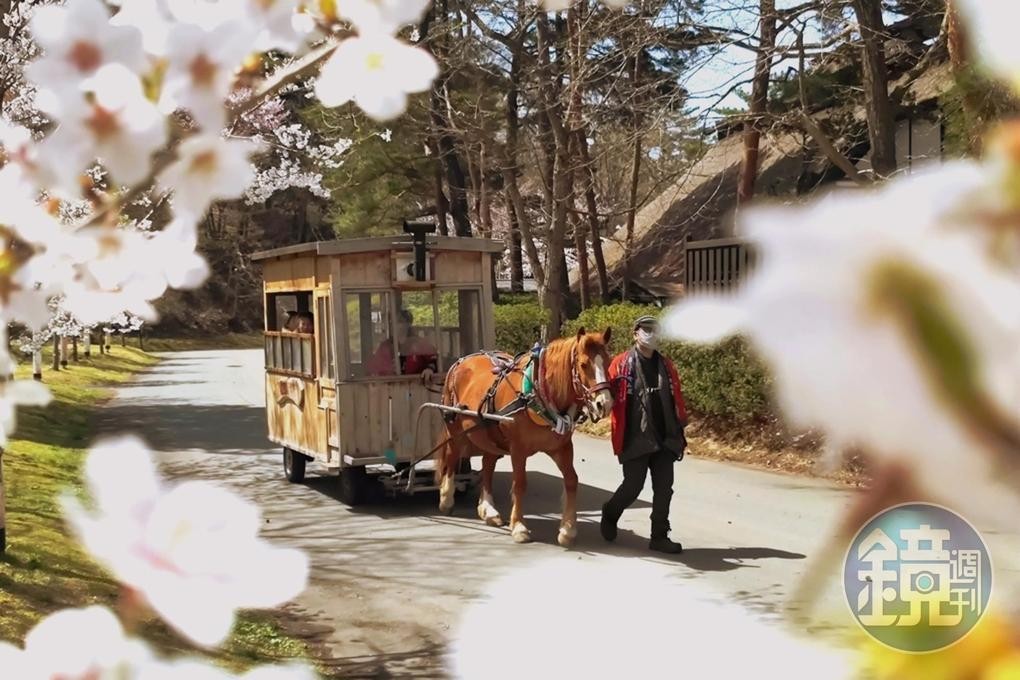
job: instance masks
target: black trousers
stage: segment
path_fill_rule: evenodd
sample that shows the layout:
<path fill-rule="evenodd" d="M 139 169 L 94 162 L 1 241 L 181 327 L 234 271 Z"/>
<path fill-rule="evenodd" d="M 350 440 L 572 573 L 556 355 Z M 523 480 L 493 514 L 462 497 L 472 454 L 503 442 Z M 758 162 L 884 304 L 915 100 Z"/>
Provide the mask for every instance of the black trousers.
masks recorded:
<path fill-rule="evenodd" d="M 618 521 L 623 512 L 636 500 L 644 487 L 648 471 L 652 472 L 653 504 L 651 516 L 651 534 L 653 538 L 666 536 L 670 530 L 668 517 L 671 499 L 673 492 L 675 456 L 665 451 L 659 451 L 654 453 L 631 460 L 622 463 L 623 473 L 623 481 L 611 499 L 605 504 L 603 511 L 613 522 Z"/>

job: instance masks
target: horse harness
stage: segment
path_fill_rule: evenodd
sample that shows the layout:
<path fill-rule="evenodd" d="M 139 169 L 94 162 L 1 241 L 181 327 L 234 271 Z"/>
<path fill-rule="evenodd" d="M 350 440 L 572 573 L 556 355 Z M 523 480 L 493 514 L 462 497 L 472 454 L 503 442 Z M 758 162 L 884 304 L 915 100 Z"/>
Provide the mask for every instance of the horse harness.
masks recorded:
<path fill-rule="evenodd" d="M 492 364 L 492 372 L 496 378 L 475 410 L 481 423 L 492 425 L 494 421 L 484 419 L 486 413 L 503 416 L 512 416 L 524 410 L 529 411 L 557 431 L 564 427 L 565 414 L 558 413 L 550 406 L 552 402 L 544 375 L 545 362 L 544 357 L 546 349 L 536 344 L 530 352 L 524 352 L 514 356 L 500 352 L 480 351 L 462 358 L 451 367 L 450 373 L 462 362 L 475 356 L 486 356 Z M 582 381 L 577 368 L 577 347 L 571 351 L 571 377 L 579 414 L 575 421 L 567 421 L 570 429 L 585 419 L 587 406 L 595 393 L 608 387 L 608 383 L 601 383 L 589 389 Z M 500 386 L 513 372 L 522 374 L 521 389 L 510 387 L 515 393 L 515 398 L 501 408 L 496 408 L 495 397 Z M 444 417 L 450 423 L 458 416 L 448 413 Z M 521 366 L 521 360 L 528 355 L 528 361 Z"/>

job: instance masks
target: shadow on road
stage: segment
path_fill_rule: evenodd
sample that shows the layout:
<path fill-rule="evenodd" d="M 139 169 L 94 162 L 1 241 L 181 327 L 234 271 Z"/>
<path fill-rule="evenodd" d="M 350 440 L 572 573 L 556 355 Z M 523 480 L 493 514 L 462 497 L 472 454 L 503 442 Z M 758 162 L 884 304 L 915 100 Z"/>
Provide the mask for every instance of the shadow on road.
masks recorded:
<path fill-rule="evenodd" d="M 378 487 L 370 502 L 352 509 L 355 513 L 374 515 L 384 519 L 411 516 L 443 516 L 438 509 L 438 492 L 427 492 L 408 496 L 386 497 Z M 546 515 L 555 516 L 557 523 L 561 508 L 563 486 L 561 477 L 538 471 L 529 471 L 527 492 L 524 501 L 525 516 Z M 601 506 L 613 495 L 609 491 L 581 483 L 578 488 L 577 509 L 578 513 L 601 512 Z M 496 504 L 505 518 L 509 517 L 512 476 L 510 472 L 498 471 L 494 474 L 493 488 Z M 307 486 L 340 502 L 338 480 L 334 477 L 316 477 L 307 479 Z M 454 515 L 469 514 L 473 517 L 478 493 L 471 493 L 458 500 Z M 631 508 L 650 508 L 652 504 L 638 500 Z"/>
<path fill-rule="evenodd" d="M 266 438 L 266 417 L 264 408 L 238 405 L 196 405 L 184 403 L 145 403 L 140 394 L 137 400 L 114 402 L 101 410 L 97 425 L 97 435 L 132 432 L 142 437 L 153 450 L 167 452 L 200 449 L 211 454 L 229 454 L 240 455 L 266 452 L 277 447 Z"/>

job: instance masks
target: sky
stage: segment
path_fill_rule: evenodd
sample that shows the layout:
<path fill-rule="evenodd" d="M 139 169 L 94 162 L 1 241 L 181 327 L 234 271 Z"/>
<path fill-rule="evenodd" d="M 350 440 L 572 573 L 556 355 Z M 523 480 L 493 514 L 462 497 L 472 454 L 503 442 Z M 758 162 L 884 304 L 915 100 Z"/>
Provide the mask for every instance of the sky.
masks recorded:
<path fill-rule="evenodd" d="M 732 86 L 751 77 L 753 73 L 755 56 L 753 52 L 733 45 L 722 45 L 717 48 L 709 48 L 680 82 L 690 93 L 689 105 L 697 112 L 706 116 L 706 120 L 719 117 L 709 110 L 721 107 L 745 108 L 745 102 L 734 92 L 726 94 Z M 748 34 L 758 34 L 758 4 L 756 0 L 717 0 L 714 4 L 721 9 L 708 14 L 706 23 L 725 28 L 732 28 Z M 805 35 L 805 41 L 810 44 L 820 39 L 818 31 L 812 26 L 808 26 Z M 793 46 L 796 35 L 788 29 L 779 35 L 781 43 Z M 783 71 L 796 64 L 796 59 L 783 59 L 774 67 L 774 71 Z M 801 4 L 803 0 L 777 0 L 777 9 L 784 9 Z"/>

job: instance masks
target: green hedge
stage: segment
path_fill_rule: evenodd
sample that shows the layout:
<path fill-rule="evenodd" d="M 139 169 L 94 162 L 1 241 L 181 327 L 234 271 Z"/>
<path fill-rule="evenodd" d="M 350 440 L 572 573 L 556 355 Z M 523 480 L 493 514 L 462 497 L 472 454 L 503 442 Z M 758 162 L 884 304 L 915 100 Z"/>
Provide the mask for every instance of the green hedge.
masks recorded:
<path fill-rule="evenodd" d="M 675 342 L 665 342 L 660 350 L 673 360 L 681 377 L 685 398 L 690 409 L 699 415 L 718 416 L 738 421 L 748 421 L 766 417 L 772 414 L 769 397 L 770 378 L 764 366 L 754 355 L 743 338 L 735 338 L 717 345 L 709 346 Z M 635 319 L 646 314 L 659 316 L 662 310 L 656 307 L 624 303 L 596 307 L 586 310 L 576 319 L 564 325 L 563 334 L 574 334 L 581 326 L 591 333 L 612 327 L 611 350 L 615 353 L 625 349 L 632 344 L 632 324 Z"/>
<path fill-rule="evenodd" d="M 548 314 L 535 299 L 530 300 L 515 300 L 509 303 L 496 305 L 494 309 L 496 344 L 496 349 L 514 354 L 530 349 L 540 337 L 541 326 L 548 320 Z"/>

